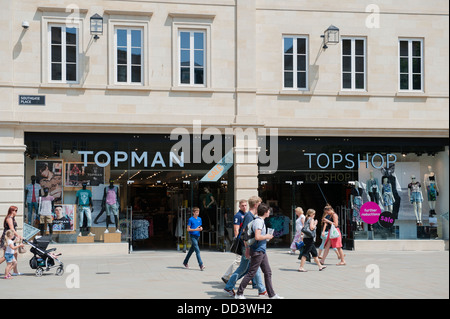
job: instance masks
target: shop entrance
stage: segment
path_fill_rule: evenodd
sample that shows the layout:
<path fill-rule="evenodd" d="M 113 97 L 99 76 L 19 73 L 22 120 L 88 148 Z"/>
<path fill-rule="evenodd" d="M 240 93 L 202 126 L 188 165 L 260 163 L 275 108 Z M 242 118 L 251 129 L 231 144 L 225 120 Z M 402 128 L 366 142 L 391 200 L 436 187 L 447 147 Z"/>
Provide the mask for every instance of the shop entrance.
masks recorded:
<path fill-rule="evenodd" d="M 111 179 L 121 187 L 124 208 L 121 209 L 121 220 L 130 224 L 129 229 L 128 240 L 133 250 L 169 249 L 185 250 L 189 245 L 189 239 L 186 233 L 186 222 L 191 216 L 192 207 L 200 207 L 204 230 L 202 244 L 216 247 L 223 244 L 224 236 L 227 200 L 227 182 L 223 181 L 215 183 L 205 183 L 199 182 L 206 172 L 200 171 L 164 171 L 140 170 L 127 172 L 111 171 Z M 205 209 L 204 204 L 210 204 L 211 199 L 214 203 Z"/>

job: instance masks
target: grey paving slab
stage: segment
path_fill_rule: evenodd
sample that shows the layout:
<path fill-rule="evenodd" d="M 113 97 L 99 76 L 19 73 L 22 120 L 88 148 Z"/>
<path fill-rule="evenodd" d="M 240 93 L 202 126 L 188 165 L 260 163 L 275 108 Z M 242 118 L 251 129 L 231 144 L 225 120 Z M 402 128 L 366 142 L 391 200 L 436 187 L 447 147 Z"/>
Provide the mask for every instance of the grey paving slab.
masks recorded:
<path fill-rule="evenodd" d="M 65 273 L 61 276 L 55 276 L 55 269 L 45 272 L 42 277 L 36 277 L 34 271 L 28 266 L 28 259 L 19 257 L 19 271 L 24 274 L 10 280 L 0 279 L 0 297 L 16 299 L 35 298 L 38 292 L 39 298 L 54 298 L 133 299 L 137 298 L 154 299 L 232 299 L 223 292 L 224 285 L 220 278 L 234 259 L 233 254 L 202 250 L 201 255 L 207 269 L 200 272 L 194 254 L 190 261 L 190 269 L 185 269 L 182 265 L 184 253 L 176 251 L 148 251 L 134 252 L 128 255 L 101 257 L 79 257 L 61 258 L 65 266 Z M 327 269 L 319 272 L 315 264 L 306 263 L 307 273 L 298 273 L 299 261 L 296 256 L 289 255 L 286 249 L 269 249 L 268 254 L 273 274 L 273 282 L 275 290 L 278 294 L 288 299 L 449 299 L 449 251 L 429 251 L 367 252 L 345 251 L 347 266 L 336 266 L 336 256 L 331 252 L 327 262 Z M 261 300 L 255 289 L 246 289 L 245 296 L 249 299 Z M 5 264 L 3 263 L 0 268 L 3 274 Z"/>

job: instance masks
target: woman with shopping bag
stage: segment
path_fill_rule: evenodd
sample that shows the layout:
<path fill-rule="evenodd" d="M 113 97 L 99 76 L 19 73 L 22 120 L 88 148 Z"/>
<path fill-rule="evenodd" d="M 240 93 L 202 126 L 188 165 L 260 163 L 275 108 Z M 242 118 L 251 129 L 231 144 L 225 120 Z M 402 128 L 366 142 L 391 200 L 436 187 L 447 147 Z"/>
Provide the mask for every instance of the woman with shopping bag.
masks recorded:
<path fill-rule="evenodd" d="M 337 249 L 340 257 L 340 262 L 336 265 L 341 266 L 346 265 L 344 257 L 345 255 L 342 250 L 342 237 L 339 229 L 338 218 L 337 214 L 336 214 L 331 206 L 329 205 L 324 207 L 325 216 L 322 220 L 323 225 L 322 234 L 323 237 L 327 231 L 328 233 L 324 248 L 324 253 L 321 262 L 323 265 L 331 247 Z"/>

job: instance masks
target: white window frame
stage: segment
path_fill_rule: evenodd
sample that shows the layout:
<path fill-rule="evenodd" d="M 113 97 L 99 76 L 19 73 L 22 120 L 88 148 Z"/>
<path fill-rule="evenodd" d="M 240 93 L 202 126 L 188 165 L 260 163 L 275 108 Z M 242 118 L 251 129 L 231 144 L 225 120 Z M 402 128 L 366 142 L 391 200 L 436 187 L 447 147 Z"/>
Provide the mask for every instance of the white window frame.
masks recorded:
<path fill-rule="evenodd" d="M 398 45 L 398 88 L 399 92 L 424 92 L 424 40 L 419 38 L 399 38 Z M 421 76 L 421 89 L 413 89 L 413 75 L 416 73 L 413 73 L 413 42 L 420 42 L 421 46 L 420 56 L 421 60 L 421 68 L 420 72 Z M 401 89 L 401 67 L 400 58 L 401 60 L 400 44 L 403 41 L 408 41 L 408 89 Z"/>
<path fill-rule="evenodd" d="M 75 84 L 79 83 L 79 77 L 80 56 L 79 52 L 80 36 L 80 26 L 77 24 L 70 24 L 70 25 L 58 23 L 48 23 L 47 28 L 47 33 L 48 35 L 47 40 L 47 44 L 48 60 L 47 58 L 48 68 L 47 70 L 48 74 L 48 83 L 58 83 Z M 66 28 L 76 28 L 77 32 L 76 37 L 76 43 L 75 47 L 76 53 L 76 78 L 74 81 L 70 81 L 66 80 L 66 49 Z M 52 80 L 52 53 L 51 30 L 52 27 L 56 27 L 61 28 L 61 80 Z"/>
<path fill-rule="evenodd" d="M 287 90 L 308 91 L 309 89 L 309 37 L 305 35 L 284 35 L 282 38 L 282 74 L 283 90 Z M 306 67 L 305 71 L 306 81 L 306 85 L 303 89 L 298 87 L 298 78 L 297 73 L 299 72 L 297 69 L 297 60 L 296 56 L 298 55 L 297 40 L 299 39 L 305 39 L 306 46 L 305 47 Z M 293 75 L 293 87 L 286 87 L 285 82 L 285 51 L 284 44 L 286 38 L 293 38 L 293 70 L 292 69 Z"/>
<path fill-rule="evenodd" d="M 367 78 L 368 80 L 367 71 L 367 39 L 364 37 L 341 37 L 341 91 L 352 91 L 367 92 Z M 356 88 L 356 73 L 361 73 L 356 71 L 356 56 L 355 47 L 356 49 L 355 41 L 362 40 L 364 44 L 364 52 L 363 56 L 364 60 L 364 88 Z M 343 41 L 346 40 L 351 40 L 351 88 L 344 88 L 344 81 L 343 77 L 344 73 L 344 65 L 343 60 L 344 54 Z M 345 73 L 349 73 L 346 70 Z"/>
<path fill-rule="evenodd" d="M 212 77 L 212 71 L 214 67 L 212 60 L 212 31 L 215 15 L 198 13 L 176 13 L 169 13 L 169 17 L 172 21 L 172 86 L 171 90 L 178 91 L 209 91 L 213 88 Z M 205 36 L 204 41 L 204 85 L 189 85 L 180 83 L 180 50 L 179 31 L 203 31 Z"/>
<path fill-rule="evenodd" d="M 193 87 L 206 87 L 207 81 L 207 45 L 206 43 L 207 39 L 206 30 L 196 29 L 178 29 L 178 65 L 177 63 L 178 71 L 178 85 L 182 87 L 182 86 Z M 189 84 L 185 83 L 181 83 L 181 33 L 189 33 L 190 37 L 190 67 L 190 79 Z M 194 34 L 197 33 L 201 33 L 203 36 L 203 76 L 204 76 L 202 84 L 195 84 L 195 59 Z"/>
<path fill-rule="evenodd" d="M 116 25 L 114 28 L 114 46 L 113 58 L 114 72 L 114 85 L 143 85 L 144 83 L 145 54 L 144 47 L 144 28 L 136 26 L 122 26 Z M 117 60 L 117 30 L 127 30 L 127 82 L 119 82 L 117 78 L 118 67 Z M 141 63 L 140 82 L 132 82 L 132 78 L 131 73 L 132 65 L 131 50 L 132 52 L 131 39 L 131 30 L 139 30 L 141 33 L 140 45 L 141 51 Z"/>

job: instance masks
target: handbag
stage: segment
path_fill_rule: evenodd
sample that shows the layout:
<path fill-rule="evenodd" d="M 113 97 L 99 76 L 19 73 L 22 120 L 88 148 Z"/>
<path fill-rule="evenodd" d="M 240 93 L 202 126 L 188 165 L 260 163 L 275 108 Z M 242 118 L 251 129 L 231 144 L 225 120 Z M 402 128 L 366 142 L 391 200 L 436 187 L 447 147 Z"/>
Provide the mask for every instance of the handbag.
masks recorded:
<path fill-rule="evenodd" d="M 19 247 L 18 250 L 19 253 L 22 254 L 27 252 L 26 248 L 24 247 Z M 19 244 L 22 244 L 22 241 L 20 241 Z"/>
<path fill-rule="evenodd" d="M 310 227 L 310 223 L 309 221 L 311 220 L 308 220 L 305 224 L 301 231 L 302 232 L 306 235 L 312 238 L 316 237 L 315 236 L 315 231 L 311 230 Z"/>
<path fill-rule="evenodd" d="M 333 225 L 335 224 L 332 224 L 329 233 L 329 238 L 332 239 L 338 238 L 340 236 L 339 232 L 335 226 Z"/>
<path fill-rule="evenodd" d="M 243 243 L 239 236 L 234 238 L 231 244 L 230 251 L 231 252 L 242 256 L 242 247 Z"/>
<path fill-rule="evenodd" d="M 302 250 L 300 249 L 304 246 L 304 242 L 302 241 L 298 242 L 295 242 L 295 243 L 297 250 Z"/>

